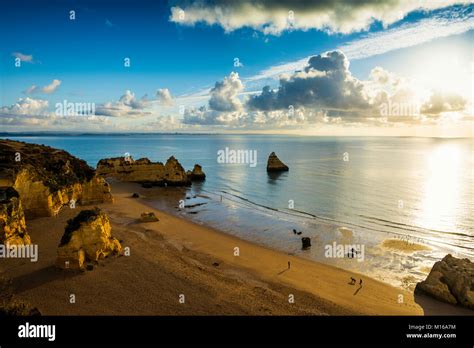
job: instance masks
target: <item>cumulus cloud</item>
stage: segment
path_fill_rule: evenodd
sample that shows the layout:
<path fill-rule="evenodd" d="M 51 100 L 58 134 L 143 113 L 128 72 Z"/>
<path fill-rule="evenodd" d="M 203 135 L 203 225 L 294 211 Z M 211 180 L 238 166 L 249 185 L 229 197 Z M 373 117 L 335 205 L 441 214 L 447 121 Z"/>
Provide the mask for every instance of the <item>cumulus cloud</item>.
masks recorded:
<path fill-rule="evenodd" d="M 4 106 L 0 108 L 0 114 L 21 115 L 33 115 L 44 114 L 47 110 L 49 105 L 48 101 L 39 99 L 35 99 L 27 97 L 28 98 L 19 98 L 17 102 L 9 106 Z"/>
<path fill-rule="evenodd" d="M 295 108 L 302 107 L 316 107 L 339 110 L 367 109 L 370 105 L 364 92 L 364 85 L 349 72 L 349 61 L 341 51 L 333 51 L 311 57 L 303 71 L 298 71 L 292 74 L 283 74 L 280 78 L 280 84 L 278 90 L 272 90 L 268 86 L 263 89 L 261 94 L 251 97 L 247 104 L 251 109 L 268 111 L 286 109 L 291 106 Z"/>
<path fill-rule="evenodd" d="M 211 89 L 210 94 L 209 106 L 211 110 L 228 112 L 231 111 L 237 111 L 242 108 L 242 104 L 239 98 L 238 99 L 238 94 L 243 91 L 244 87 L 239 77 L 238 73 L 233 72 L 227 77 L 225 77 L 223 81 L 216 82 L 215 86 Z"/>
<path fill-rule="evenodd" d="M 428 115 L 438 115 L 444 112 L 462 111 L 466 108 L 467 100 L 463 97 L 459 95 L 450 93 L 451 94 L 444 94 L 436 90 L 425 103 L 421 107 L 421 112 Z"/>
<path fill-rule="evenodd" d="M 39 87 L 35 85 L 30 86 L 29 88 L 24 91 L 24 93 L 28 94 L 41 93 L 50 94 L 56 91 L 57 88 L 61 85 L 61 81 L 57 79 L 54 79 L 51 83 L 45 86 L 41 87 Z"/>
<path fill-rule="evenodd" d="M 174 104 L 173 99 L 170 92 L 167 88 L 163 88 L 165 89 L 158 89 L 156 92 L 156 98 L 159 104 L 165 106 L 171 106 Z"/>
<path fill-rule="evenodd" d="M 34 130 L 41 130 L 62 128 L 68 130 L 72 127 L 81 127 L 81 129 L 97 126 L 98 127 L 106 122 L 106 118 L 94 116 L 59 116 L 49 110 L 49 102 L 46 100 L 28 98 L 19 98 L 17 102 L 11 105 L 0 107 L 0 124 L 11 129 L 17 129 L 14 127 L 25 127 Z"/>
<path fill-rule="evenodd" d="M 246 122 L 243 120 L 248 116 L 245 110 L 242 102 L 239 98 L 239 94 L 243 92 L 244 86 L 239 77 L 238 73 L 231 72 L 229 76 L 225 77 L 222 81 L 218 81 L 210 91 L 210 97 L 208 102 L 208 106 L 204 106 L 197 108 L 192 107 L 185 110 L 184 119 L 184 124 L 203 125 L 216 125 L 239 126 Z"/>
<path fill-rule="evenodd" d="M 349 33 L 368 29 L 376 21 L 380 21 L 385 27 L 402 19 L 409 13 L 415 10 L 432 10 L 445 7 L 459 3 L 470 3 L 466 0 L 410 1 L 400 0 L 391 0 L 379 1 L 375 0 L 341 1 L 324 0 L 320 1 L 266 0 L 243 0 L 239 1 L 227 0 L 176 0 L 172 2 L 170 20 L 183 25 L 194 25 L 198 23 L 204 23 L 210 25 L 219 25 L 227 32 L 247 27 L 269 34 L 277 35 L 286 30 L 296 29 L 301 30 L 318 29 L 341 33 Z"/>
<path fill-rule="evenodd" d="M 145 110 L 149 105 L 149 101 L 146 95 L 139 99 L 136 98 L 134 93 L 130 90 L 126 90 L 124 96 L 123 94 L 117 102 L 108 102 L 100 105 L 96 107 L 96 115 L 114 117 L 138 117 L 145 116 L 151 113 Z"/>
<path fill-rule="evenodd" d="M 299 126 L 318 123 L 344 123 L 387 124 L 397 122 L 412 124 L 436 121 L 438 115 L 447 111 L 463 111 L 467 103 L 461 96 L 441 93 L 431 94 L 426 91 L 417 91 L 412 82 L 380 67 L 373 68 L 367 80 L 360 80 L 354 77 L 350 71 L 349 61 L 342 51 L 335 50 L 310 57 L 303 68 L 292 73 L 281 75 L 278 88 L 274 89 L 267 86 L 259 93 L 242 98 L 244 87 L 237 74 L 233 73 L 221 81 L 217 82 L 211 91 L 208 106 L 186 109 L 182 123 L 191 125 L 254 128 L 275 128 Z"/>

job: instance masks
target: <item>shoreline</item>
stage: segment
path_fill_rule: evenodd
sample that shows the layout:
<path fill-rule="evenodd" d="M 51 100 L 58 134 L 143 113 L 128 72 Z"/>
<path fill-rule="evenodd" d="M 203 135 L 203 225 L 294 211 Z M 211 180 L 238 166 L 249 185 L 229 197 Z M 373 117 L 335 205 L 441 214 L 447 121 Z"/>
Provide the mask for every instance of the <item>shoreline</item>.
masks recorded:
<path fill-rule="evenodd" d="M 417 299 L 423 306 L 415 301 L 415 296 L 412 292 L 388 284 L 365 275 L 322 263 L 302 257 L 293 255 L 239 238 L 205 224 L 197 223 L 190 218 L 182 217 L 154 208 L 145 199 L 133 199 L 137 205 L 141 205 L 159 216 L 161 221 L 156 224 L 166 225 L 155 228 L 164 236 L 193 250 L 218 257 L 226 262 L 238 267 L 243 267 L 265 279 L 284 283 L 288 286 L 303 290 L 362 315 L 423 315 L 426 310 L 430 313 L 434 311 L 440 314 L 470 314 L 469 311 L 437 301 L 423 295 L 416 295 Z M 130 196 L 140 185 L 129 183 L 113 182 L 111 191 L 119 204 Z M 355 287 L 347 286 L 351 276 L 363 280 L 363 286 L 359 289 L 358 283 Z M 240 256 L 233 256 L 233 245 L 239 247 L 241 252 Z M 316 273 L 309 278 L 302 275 L 307 271 L 312 271 Z M 291 261 L 291 269 L 284 268 L 287 264 L 285 260 Z M 399 295 L 403 295 L 403 303 L 399 303 Z M 194 232 L 200 233 L 198 238 Z M 180 230 L 185 227 L 186 231 Z"/>
<path fill-rule="evenodd" d="M 472 315 L 472 311 L 453 306 L 391 286 L 366 276 L 272 249 L 244 240 L 213 228 L 151 207 L 144 198 L 131 198 L 133 192 L 141 191 L 139 184 L 115 182 L 111 184 L 114 202 L 98 205 L 111 219 L 113 236 L 123 241 L 121 246 L 130 248 L 130 256 L 113 257 L 103 260 L 91 270 L 76 274 L 63 272 L 54 267 L 58 243 L 63 233 L 66 221 L 77 214 L 79 210 L 90 209 L 94 206 L 82 206 L 75 209 L 63 208 L 58 216 L 27 221 L 32 240 L 39 245 L 40 258 L 36 264 L 26 260 L 6 260 L 0 267 L 0 278 L 12 279 L 9 290 L 16 298 L 27 301 L 40 310 L 43 315 L 345 315 Z M 154 212 L 160 221 L 149 223 L 139 222 L 140 214 L 146 211 Z M 178 300 L 181 295 L 186 295 L 186 304 L 180 304 Z M 74 305 L 68 301 L 72 293 L 77 299 Z M 357 285 L 349 285 L 351 276 L 357 279 Z M 239 248 L 240 256 L 234 256 L 235 247 Z M 364 281 L 359 287 L 359 279 Z"/>

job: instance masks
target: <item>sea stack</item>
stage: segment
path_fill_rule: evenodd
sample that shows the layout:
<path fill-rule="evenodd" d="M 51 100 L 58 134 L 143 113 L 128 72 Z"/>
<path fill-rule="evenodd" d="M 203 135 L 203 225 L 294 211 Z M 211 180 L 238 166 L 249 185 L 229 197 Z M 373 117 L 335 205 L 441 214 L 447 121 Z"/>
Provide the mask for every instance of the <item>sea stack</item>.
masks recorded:
<path fill-rule="evenodd" d="M 193 170 L 187 172 L 188 178 L 192 181 L 204 181 L 206 177 L 205 173 L 202 171 L 202 167 L 198 164 L 195 164 Z"/>
<path fill-rule="evenodd" d="M 111 225 L 108 216 L 96 207 L 95 209 L 82 211 L 73 219 L 69 220 L 59 246 L 57 260 L 57 266 L 64 269 L 84 269 L 86 262 L 92 262 L 97 261 L 111 255 L 120 253 L 122 249 L 120 242 L 111 235 Z"/>
<path fill-rule="evenodd" d="M 415 289 L 415 293 L 424 293 L 437 299 L 444 302 L 469 308 L 474 310 L 474 263 L 467 259 L 460 259 L 448 254 L 442 260 L 435 263 L 425 281 L 418 283 Z"/>
<path fill-rule="evenodd" d="M 288 171 L 289 167 L 284 164 L 277 156 L 273 151 L 268 158 L 267 167 L 267 172 L 275 172 Z"/>

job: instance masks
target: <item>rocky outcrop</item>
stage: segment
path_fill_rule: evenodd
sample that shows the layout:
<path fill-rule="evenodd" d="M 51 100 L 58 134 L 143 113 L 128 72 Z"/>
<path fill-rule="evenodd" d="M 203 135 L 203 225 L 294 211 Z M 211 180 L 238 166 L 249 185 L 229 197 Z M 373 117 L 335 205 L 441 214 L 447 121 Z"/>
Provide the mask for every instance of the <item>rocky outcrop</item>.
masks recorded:
<path fill-rule="evenodd" d="M 120 242 L 111 235 L 111 225 L 108 216 L 98 208 L 90 210 L 83 210 L 73 219 L 69 220 L 59 246 L 57 260 L 57 266 L 64 269 L 83 269 L 85 262 L 90 262 L 97 261 L 111 255 L 119 254 L 122 250 Z"/>
<path fill-rule="evenodd" d="M 22 205 L 17 191 L 12 187 L 0 187 L 0 244 L 9 245 L 28 245 L 32 243 L 27 232 L 26 224 Z"/>
<path fill-rule="evenodd" d="M 113 201 L 109 186 L 102 177 L 95 175 L 95 171 L 84 161 L 77 158 L 62 150 L 58 150 L 47 146 L 8 140 L 0 140 L 0 186 L 11 186 L 18 192 L 21 200 L 26 218 L 32 218 L 46 216 L 55 216 L 64 205 L 79 204 L 95 204 Z"/>
<path fill-rule="evenodd" d="M 195 164 L 193 169 L 192 171 L 188 171 L 187 174 L 188 178 L 192 181 L 204 181 L 206 177 L 205 173 L 202 171 L 202 167 L 198 164 Z"/>
<path fill-rule="evenodd" d="M 425 281 L 416 284 L 415 293 L 425 293 L 441 301 L 474 309 L 474 263 L 467 259 L 458 259 L 449 254 L 441 260 L 435 263 Z"/>
<path fill-rule="evenodd" d="M 148 158 L 143 158 L 136 160 L 130 157 L 122 157 L 103 159 L 98 162 L 97 167 L 97 173 L 104 177 L 114 177 L 121 181 L 133 182 L 142 184 L 162 186 L 166 185 L 175 186 L 187 186 L 191 184 L 191 181 L 184 169 L 176 158 L 171 156 L 165 164 L 158 162 L 151 162 Z"/>
<path fill-rule="evenodd" d="M 309 249 L 311 246 L 311 241 L 310 237 L 302 237 L 302 249 Z"/>
<path fill-rule="evenodd" d="M 267 163 L 267 172 L 275 172 L 288 171 L 289 167 L 284 164 L 277 156 L 274 151 L 272 152 L 269 157 Z"/>
<path fill-rule="evenodd" d="M 141 216 L 140 221 L 145 222 L 155 222 L 159 221 L 159 220 L 153 212 L 145 212 L 141 214 Z"/>

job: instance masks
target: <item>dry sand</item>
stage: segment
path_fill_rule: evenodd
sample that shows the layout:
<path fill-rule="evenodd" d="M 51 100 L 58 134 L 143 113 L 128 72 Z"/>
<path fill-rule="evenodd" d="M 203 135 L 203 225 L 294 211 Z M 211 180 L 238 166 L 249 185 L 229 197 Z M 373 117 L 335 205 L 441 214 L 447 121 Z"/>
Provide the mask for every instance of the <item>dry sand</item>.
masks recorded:
<path fill-rule="evenodd" d="M 86 207 L 63 209 L 57 217 L 32 220 L 27 223 L 33 242 L 39 245 L 40 257 L 36 264 L 26 260 L 5 260 L 0 265 L 0 278 L 11 280 L 4 289 L 3 296 L 13 293 L 16 298 L 28 301 L 46 315 L 297 315 L 412 315 L 435 314 L 472 314 L 472 312 L 418 296 L 415 301 L 413 294 L 361 275 L 259 246 L 205 226 L 150 208 L 143 198 L 131 198 L 132 192 L 147 192 L 135 184 L 113 183 L 114 204 L 99 205 L 111 218 L 113 235 L 122 241 L 122 246 L 130 248 L 130 256 L 113 257 L 102 261 L 93 270 L 73 274 L 55 269 L 56 250 L 67 220 Z M 144 211 L 153 211 L 161 221 L 143 224 L 137 220 Z M 351 276 L 357 279 L 357 285 L 349 285 Z M 75 294 L 75 304 L 70 303 L 70 294 Z M 240 256 L 234 256 L 235 247 L 239 248 Z M 185 303 L 179 303 L 180 295 L 184 295 Z M 294 304 L 288 301 L 290 295 L 294 295 Z M 288 260 L 292 266 L 288 270 Z M 359 287 L 359 279 L 364 281 Z"/>

